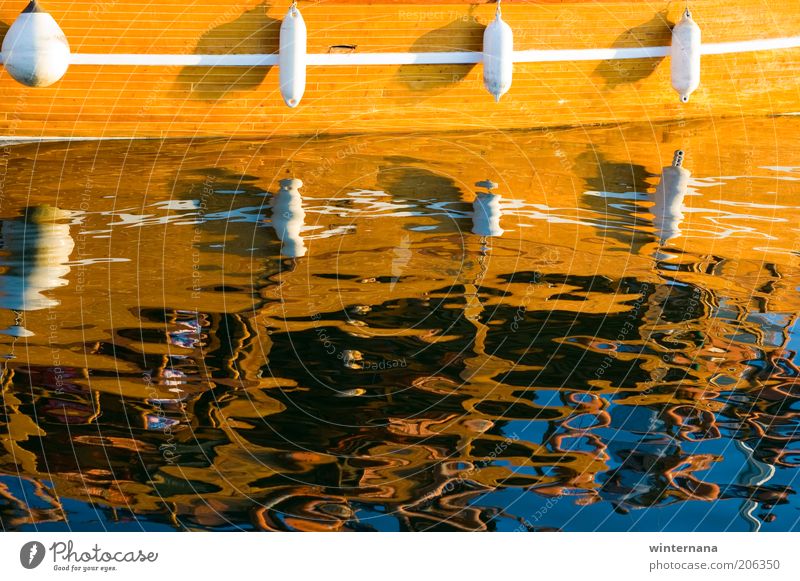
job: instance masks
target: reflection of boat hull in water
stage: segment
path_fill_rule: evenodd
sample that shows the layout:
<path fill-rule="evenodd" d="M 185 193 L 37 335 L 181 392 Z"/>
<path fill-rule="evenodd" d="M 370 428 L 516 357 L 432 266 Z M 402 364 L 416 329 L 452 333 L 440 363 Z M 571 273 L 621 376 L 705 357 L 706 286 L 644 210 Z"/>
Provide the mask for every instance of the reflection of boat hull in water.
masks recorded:
<path fill-rule="evenodd" d="M 399 530 L 495 528 L 502 499 L 534 492 L 565 509 L 550 520 L 510 522 L 507 529 L 561 526 L 569 514 L 618 515 L 620 525 L 649 514 L 678 514 L 699 501 L 726 511 L 730 523 L 739 504 L 758 518 L 775 505 L 778 521 L 763 528 L 791 527 L 794 492 L 782 490 L 798 437 L 786 434 L 797 418 L 781 402 L 796 394 L 794 371 L 779 355 L 791 348 L 800 261 L 786 250 L 800 219 L 795 211 L 773 219 L 800 196 L 800 180 L 793 155 L 800 147 L 800 117 L 554 131 L 446 135 L 262 140 L 195 141 L 191 157 L 180 140 L 100 143 L 103 166 L 97 170 L 98 144 L 32 144 L 11 148 L 7 191 L 31 191 L 9 199 L 8 215 L 21 214 L 20 204 L 46 204 L 58 182 L 63 208 L 80 208 L 89 178 L 96 196 L 73 229 L 81 265 L 75 263 L 70 286 L 44 293 L 61 301 L 59 307 L 26 313 L 26 324 L 38 332 L 8 365 L 4 393 L 9 430 L 3 473 L 41 484 L 48 509 L 29 510 L 19 492 L 0 509 L 8 529 L 51 518 L 64 529 L 82 514 L 112 515 L 107 528 L 136 522 L 199 529 L 335 530 L 371 526 L 391 517 Z M 607 199 L 584 195 L 587 188 L 629 193 L 627 214 L 646 209 L 674 149 L 681 147 L 701 196 L 688 197 L 677 269 L 652 268 L 652 221 L 615 222 Z M 307 254 L 289 269 L 277 238 L 306 233 Z M 628 227 L 649 244 L 633 253 L 601 226 Z M 732 452 L 731 437 L 750 441 L 753 468 L 736 475 L 727 469 L 746 457 Z M 717 228 L 719 176 L 726 176 L 725 199 L 734 209 Z M 60 372 L 55 371 L 48 329 L 57 320 Z M 304 180 L 296 194 L 274 176 Z M 777 476 L 767 483 L 757 468 L 774 464 Z M 767 248 L 753 224 L 778 236 Z M 478 180 L 494 180 L 499 187 L 481 195 Z M 387 370 L 378 366 L 403 357 L 409 365 Z M 277 209 L 284 226 L 263 227 Z M 742 223 L 736 236 L 722 235 L 734 220 Z M 562 381 L 580 358 L 583 370 Z M 630 149 L 644 134 L 653 144 Z M 106 256 L 131 259 L 110 263 L 93 261 Z M 354 152 L 333 167 L 340 151 Z"/>
<path fill-rule="evenodd" d="M 693 5 L 693 16 L 703 31 L 702 83 L 688 104 L 681 103 L 670 84 L 670 30 L 683 10 L 683 3 L 623 1 L 503 2 L 503 17 L 514 32 L 514 84 L 497 104 L 483 87 L 481 57 L 484 28 L 493 19 L 495 6 L 480 0 L 427 4 L 418 0 L 390 1 L 338 0 L 299 4 L 308 30 L 308 68 L 302 104 L 289 110 L 280 96 L 277 61 L 279 29 L 289 3 L 224 3 L 196 0 L 161 8 L 136 0 L 103 3 L 81 0 L 45 6 L 62 28 L 73 52 L 66 76 L 48 88 L 30 89 L 17 84 L 5 70 L 0 70 L 0 99 L 13 105 L 0 120 L 0 137 L 162 137 L 208 135 L 275 135 L 559 126 L 721 115 L 772 114 L 800 110 L 800 4 L 775 0 L 707 1 Z M 0 21 L 12 24 L 25 3 L 9 1 L 0 4 Z"/>

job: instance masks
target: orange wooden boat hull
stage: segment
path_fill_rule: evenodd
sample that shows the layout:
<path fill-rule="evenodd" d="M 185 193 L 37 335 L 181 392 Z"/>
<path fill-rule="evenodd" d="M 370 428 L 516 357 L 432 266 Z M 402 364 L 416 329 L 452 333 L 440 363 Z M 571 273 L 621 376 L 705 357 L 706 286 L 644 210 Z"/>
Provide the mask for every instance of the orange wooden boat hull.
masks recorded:
<path fill-rule="evenodd" d="M 482 85 L 482 64 L 309 66 L 304 101 L 294 110 L 285 106 L 279 92 L 277 66 L 235 66 L 72 64 L 64 78 L 50 87 L 33 89 L 18 84 L 0 66 L 0 136 L 9 138 L 70 137 L 178 137 L 209 136 L 260 137 L 287 135 L 528 128 L 717 116 L 770 115 L 800 111 L 800 48 L 757 49 L 702 56 L 702 83 L 689 104 L 681 104 L 670 84 L 669 57 L 515 63 L 512 89 L 497 104 Z M 125 0 L 103 3 L 95 0 L 51 1 L 45 5 L 67 35 L 73 55 L 152 57 L 206 55 L 271 55 L 277 52 L 280 23 L 290 3 L 265 4 L 252 0 L 234 3 L 194 0 L 172 4 Z M 442 1 L 433 5 L 410 0 L 369 2 L 340 0 L 299 3 L 308 28 L 309 54 L 392 54 L 481 51 L 483 30 L 494 14 L 494 4 Z M 684 4 L 640 0 L 503 2 L 503 17 L 514 30 L 516 51 L 661 47 L 670 45 L 670 29 L 679 17 Z M 800 37 L 800 3 L 772 0 L 696 0 L 691 4 L 694 17 L 702 29 L 704 45 Z M 0 37 L 24 7 L 24 0 L 1 0 L 0 5 Z"/>

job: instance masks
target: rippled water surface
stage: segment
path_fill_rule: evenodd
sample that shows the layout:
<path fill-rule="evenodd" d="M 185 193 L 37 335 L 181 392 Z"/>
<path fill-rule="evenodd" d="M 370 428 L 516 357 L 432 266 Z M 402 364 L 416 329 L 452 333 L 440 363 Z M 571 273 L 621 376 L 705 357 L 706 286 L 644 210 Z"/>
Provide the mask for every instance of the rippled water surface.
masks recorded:
<path fill-rule="evenodd" d="M 0 520 L 5 530 L 760 530 L 798 529 L 800 297 L 800 118 L 781 118 L 508 133 L 360 137 L 272 141 L 130 141 L 20 144 L 0 150 L 0 348 L 3 398 L 0 419 Z"/>

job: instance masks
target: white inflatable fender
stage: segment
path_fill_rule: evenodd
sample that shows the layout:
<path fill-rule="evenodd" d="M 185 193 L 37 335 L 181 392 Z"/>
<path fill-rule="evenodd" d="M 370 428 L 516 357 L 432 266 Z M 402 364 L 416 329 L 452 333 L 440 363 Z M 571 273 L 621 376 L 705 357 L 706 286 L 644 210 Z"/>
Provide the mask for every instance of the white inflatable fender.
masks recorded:
<path fill-rule="evenodd" d="M 493 95 L 497 102 L 510 88 L 512 83 L 514 54 L 513 49 L 513 32 L 508 24 L 502 20 L 499 2 L 495 18 L 487 27 L 484 32 L 483 45 L 483 77 L 484 83 L 489 93 Z"/>
<path fill-rule="evenodd" d="M 292 108 L 296 107 L 300 102 L 304 94 L 306 81 L 307 41 L 307 31 L 305 23 L 301 14 L 295 3 L 293 3 L 282 22 L 280 29 L 279 54 L 279 74 L 280 92 L 286 104 Z"/>
<path fill-rule="evenodd" d="M 36 87 L 50 86 L 62 78 L 68 69 L 70 58 L 70 50 L 68 42 L 63 32 L 52 16 L 43 9 L 36 0 L 32 0 L 14 22 L 8 30 L 2 44 L 2 57 L 4 66 L 13 79 L 27 86 Z"/>
<path fill-rule="evenodd" d="M 701 32 L 699 27 L 692 18 L 689 10 L 687 9 L 678 23 L 672 30 L 672 41 L 670 50 L 671 60 L 671 76 L 672 86 L 679 95 L 682 102 L 687 103 L 691 94 L 700 84 L 701 60 Z"/>

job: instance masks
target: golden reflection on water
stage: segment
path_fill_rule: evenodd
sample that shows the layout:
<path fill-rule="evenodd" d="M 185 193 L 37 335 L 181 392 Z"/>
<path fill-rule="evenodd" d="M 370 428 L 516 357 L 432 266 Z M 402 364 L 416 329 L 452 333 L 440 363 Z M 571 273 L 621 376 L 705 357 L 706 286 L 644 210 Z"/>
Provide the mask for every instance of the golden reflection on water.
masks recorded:
<path fill-rule="evenodd" d="M 780 118 L 509 133 L 357 137 L 277 141 L 122 141 L 16 145 L 7 150 L 1 211 L 0 310 L 3 397 L 0 514 L 4 528 L 358 530 L 790 530 L 798 519 L 795 475 L 798 462 L 798 370 L 800 119 Z"/>

